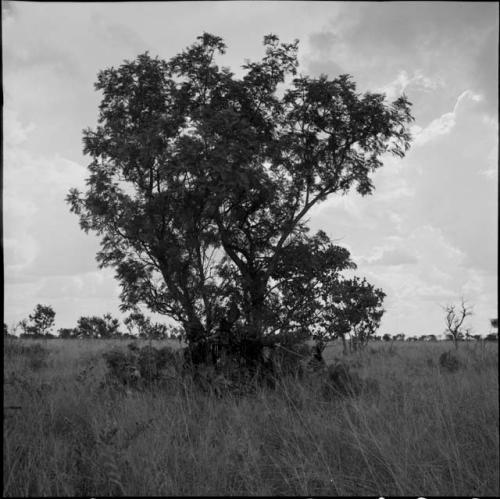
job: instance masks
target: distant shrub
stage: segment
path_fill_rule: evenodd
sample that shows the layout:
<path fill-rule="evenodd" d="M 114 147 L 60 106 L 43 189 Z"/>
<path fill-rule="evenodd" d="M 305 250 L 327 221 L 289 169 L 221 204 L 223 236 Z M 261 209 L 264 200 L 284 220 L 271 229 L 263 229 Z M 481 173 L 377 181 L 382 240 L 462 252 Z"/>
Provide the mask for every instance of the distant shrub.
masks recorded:
<path fill-rule="evenodd" d="M 166 374 L 165 371 L 171 368 L 170 377 L 175 376 L 176 372 L 177 357 L 175 354 L 174 350 L 169 347 L 164 347 L 160 349 L 157 349 L 151 346 L 146 346 L 141 349 L 136 351 L 138 355 L 137 360 L 138 368 L 142 379 L 149 383 L 155 381 L 157 381 Z"/>
<path fill-rule="evenodd" d="M 101 317 L 96 316 L 80 317 L 77 322 L 77 327 L 66 332 L 71 336 L 79 338 L 91 339 L 98 338 L 103 339 L 120 337 L 121 333 L 119 330 L 119 320 L 111 316 L 108 312 Z"/>
<path fill-rule="evenodd" d="M 286 347 L 278 346 L 270 350 L 268 364 L 273 375 L 281 377 L 284 376 L 295 376 L 302 377 L 305 372 L 306 363 L 311 360 L 311 348 L 306 344 L 299 344 L 287 345 Z"/>
<path fill-rule="evenodd" d="M 58 329 L 58 337 L 62 339 L 73 339 L 78 337 L 77 330 L 76 328 L 62 328 Z"/>
<path fill-rule="evenodd" d="M 182 353 L 176 352 L 169 347 L 165 347 L 158 349 L 148 345 L 140 349 L 136 343 L 130 343 L 127 351 L 115 349 L 103 354 L 108 370 L 108 377 L 128 387 L 146 386 L 163 379 L 176 377 L 182 365 L 181 357 Z"/>
<path fill-rule="evenodd" d="M 458 371 L 462 365 L 462 364 L 456 355 L 455 355 L 450 351 L 441 354 L 439 358 L 439 363 L 440 367 L 450 372 Z"/>
<path fill-rule="evenodd" d="M 363 381 L 357 373 L 351 371 L 350 367 L 347 363 L 341 362 L 330 366 L 327 368 L 327 379 L 322 388 L 323 396 L 328 399 L 337 396 L 356 396 L 361 393 L 363 386 Z"/>
<path fill-rule="evenodd" d="M 135 364 L 135 359 L 132 354 L 118 350 L 112 350 L 103 354 L 107 366 L 109 371 L 107 376 L 113 381 L 117 381 L 127 386 L 135 386 L 140 376 L 139 372 Z"/>

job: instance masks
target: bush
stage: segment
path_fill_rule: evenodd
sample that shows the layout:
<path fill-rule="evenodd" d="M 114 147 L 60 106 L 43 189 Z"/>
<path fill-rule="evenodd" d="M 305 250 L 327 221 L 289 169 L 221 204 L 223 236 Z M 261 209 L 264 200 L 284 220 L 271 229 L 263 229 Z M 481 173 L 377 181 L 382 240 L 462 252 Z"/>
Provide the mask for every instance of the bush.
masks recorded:
<path fill-rule="evenodd" d="M 305 344 L 298 343 L 294 345 L 288 345 L 285 347 L 280 346 L 270 349 L 269 356 L 267 360 L 267 365 L 274 376 L 282 377 L 285 376 L 294 376 L 303 377 L 305 372 L 306 362 L 311 358 L 311 348 Z"/>
<path fill-rule="evenodd" d="M 167 371 L 170 367 L 169 377 L 175 377 L 177 373 L 177 367 L 180 367 L 177 362 L 178 358 L 173 350 L 169 347 L 164 347 L 160 349 L 157 349 L 151 346 L 146 346 L 141 349 L 136 351 L 138 355 L 137 360 L 138 369 L 142 379 L 148 383 L 159 380 L 162 376 L 165 377 Z"/>
<path fill-rule="evenodd" d="M 450 372 L 455 372 L 463 366 L 461 362 L 456 355 L 455 355 L 450 351 L 441 354 L 439 358 L 439 365 L 444 369 Z"/>
<path fill-rule="evenodd" d="M 136 343 L 130 343 L 126 352 L 117 349 L 104 353 L 103 356 L 109 371 L 108 375 L 111 379 L 129 387 L 147 386 L 158 381 L 176 377 L 179 373 L 182 366 L 182 352 L 176 352 L 169 347 L 165 347 L 158 349 L 148 345 L 140 349 Z"/>
<path fill-rule="evenodd" d="M 126 353 L 119 350 L 112 350 L 103 354 L 106 364 L 109 370 L 108 375 L 111 380 L 119 382 L 127 386 L 136 386 L 140 376 L 140 374 L 136 364 L 134 355 L 130 353 Z"/>
<path fill-rule="evenodd" d="M 356 396 L 361 393 L 363 386 L 363 382 L 358 374 L 350 370 L 350 366 L 342 361 L 336 364 L 328 366 L 327 373 L 327 379 L 322 388 L 323 397 L 327 399 L 338 396 Z"/>

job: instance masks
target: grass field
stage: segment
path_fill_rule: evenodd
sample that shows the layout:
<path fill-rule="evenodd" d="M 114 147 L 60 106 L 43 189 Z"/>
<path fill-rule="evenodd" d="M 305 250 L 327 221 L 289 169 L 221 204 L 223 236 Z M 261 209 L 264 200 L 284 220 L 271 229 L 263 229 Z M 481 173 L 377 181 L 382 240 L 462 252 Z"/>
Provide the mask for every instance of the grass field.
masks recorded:
<path fill-rule="evenodd" d="M 348 359 L 362 378 L 377 380 L 379 390 L 366 391 L 357 397 L 324 399 L 313 381 L 285 380 L 275 391 L 265 387 L 250 395 L 215 397 L 201 392 L 190 384 L 180 381 L 170 389 L 121 392 L 104 382 L 106 369 L 102 353 L 118 345 L 125 350 L 128 341 L 110 340 L 81 341 L 77 340 L 27 341 L 9 340 L 4 343 L 4 389 L 3 496 L 162 495 L 428 495 L 499 496 L 499 439 L 498 344 L 464 343 L 459 346 L 461 368 L 451 373 L 439 367 L 439 354 L 454 347 L 449 343 L 376 343 Z M 331 362 L 341 357 L 340 344 L 327 346 L 324 357 Z M 34 348 L 20 348 L 38 343 L 42 346 Z"/>

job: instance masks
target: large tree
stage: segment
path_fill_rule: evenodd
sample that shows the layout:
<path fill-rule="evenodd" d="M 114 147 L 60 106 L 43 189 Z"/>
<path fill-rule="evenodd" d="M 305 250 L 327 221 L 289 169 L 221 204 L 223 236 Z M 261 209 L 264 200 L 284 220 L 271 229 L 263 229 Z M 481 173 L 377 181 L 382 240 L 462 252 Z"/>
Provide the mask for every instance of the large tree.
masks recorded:
<path fill-rule="evenodd" d="M 229 69 L 217 66 L 215 56 L 226 48 L 221 38 L 205 33 L 191 46 L 168 61 L 144 54 L 117 67 L 99 72 L 96 89 L 103 92 L 97 128 L 84 130 L 84 152 L 92 158 L 86 193 L 72 189 L 68 197 L 72 211 L 79 215 L 82 229 L 102 235 L 99 265 L 114 267 L 122 286 L 122 308 L 133 311 L 143 303 L 152 311 L 172 317 L 183 326 L 188 343 L 193 346 L 222 333 L 260 342 L 277 329 L 282 333 L 313 320 L 321 301 L 320 290 L 335 287 L 342 270 L 353 266 L 347 251 L 332 244 L 324 233 L 309 236 L 305 218 L 311 208 L 333 194 L 345 194 L 353 187 L 363 196 L 374 191 L 370 175 L 382 165 L 381 157 L 387 152 L 402 157 L 409 146 L 410 102 L 403 96 L 389 104 L 382 93 L 357 94 L 355 84 L 347 74 L 336 78 L 297 76 L 297 41 L 286 45 L 273 35 L 264 37 L 265 54 L 261 61 L 243 64 L 244 76 L 238 79 Z M 300 254 L 301 269 L 294 269 L 287 263 L 294 252 Z"/>

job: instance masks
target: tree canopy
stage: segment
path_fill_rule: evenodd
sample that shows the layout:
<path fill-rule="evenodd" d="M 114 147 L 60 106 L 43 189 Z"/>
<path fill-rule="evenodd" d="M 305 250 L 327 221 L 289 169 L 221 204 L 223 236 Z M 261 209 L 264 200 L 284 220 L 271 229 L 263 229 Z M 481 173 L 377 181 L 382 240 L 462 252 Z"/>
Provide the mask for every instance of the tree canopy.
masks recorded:
<path fill-rule="evenodd" d="M 32 314 L 29 315 L 29 320 L 24 319 L 18 324 L 24 332 L 20 336 L 33 337 L 52 337 L 51 330 L 55 322 L 55 312 L 50 305 L 37 304 Z"/>
<path fill-rule="evenodd" d="M 410 143 L 411 104 L 404 95 L 390 104 L 382 93 L 358 93 L 350 75 L 310 77 L 298 74 L 297 43 L 281 43 L 276 35 L 264 36 L 265 55 L 260 61 L 244 63 L 245 76 L 238 78 L 227 68 L 216 65 L 216 57 L 227 49 L 221 38 L 204 33 L 195 43 L 168 61 L 144 53 L 118 67 L 100 71 L 95 88 L 102 92 L 97 128 L 84 130 L 84 151 L 91 159 L 85 194 L 72 189 L 67 198 L 83 229 L 101 235 L 101 249 L 97 256 L 100 265 L 114 267 L 122 288 L 122 309 L 135 313 L 141 304 L 180 323 L 192 348 L 210 338 L 226 336 L 261 342 L 272 335 L 343 334 L 356 328 L 369 334 L 381 319 L 383 293 L 363 280 L 342 278 L 342 271 L 355 268 L 347 249 L 334 245 L 323 231 L 310 236 L 306 217 L 311 208 L 333 194 L 344 194 L 354 188 L 363 196 L 373 193 L 372 173 L 382 166 L 382 156 L 388 152 L 402 158 Z"/>

